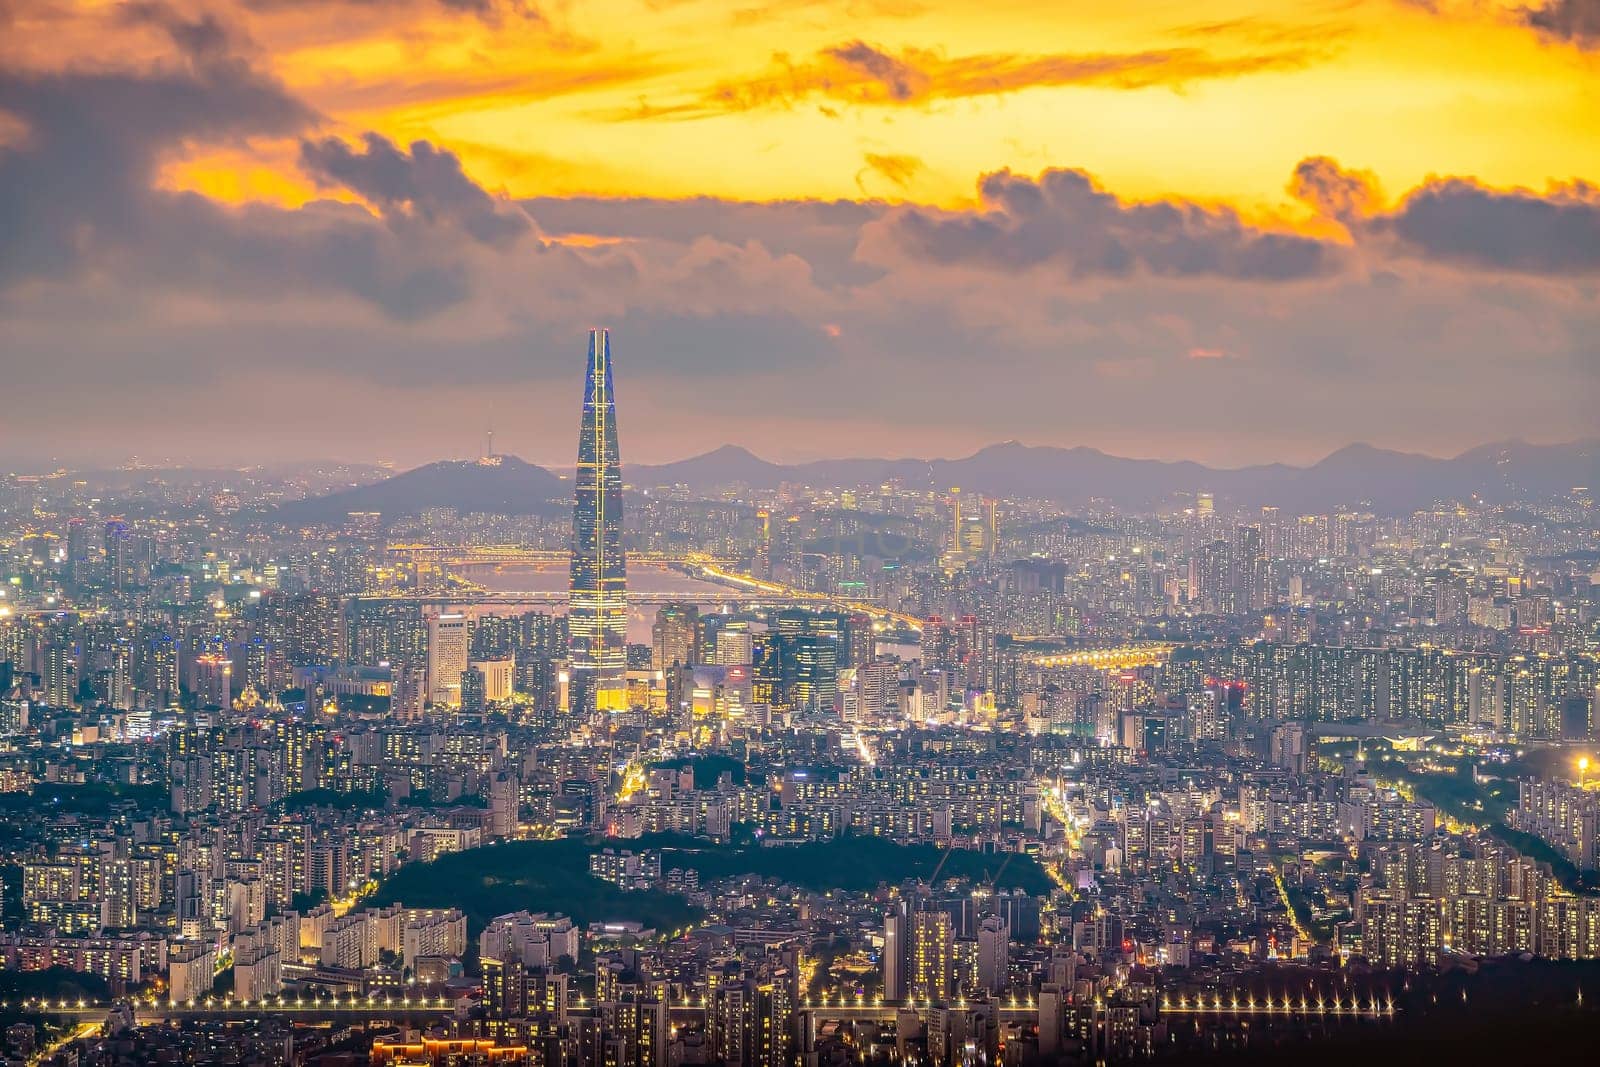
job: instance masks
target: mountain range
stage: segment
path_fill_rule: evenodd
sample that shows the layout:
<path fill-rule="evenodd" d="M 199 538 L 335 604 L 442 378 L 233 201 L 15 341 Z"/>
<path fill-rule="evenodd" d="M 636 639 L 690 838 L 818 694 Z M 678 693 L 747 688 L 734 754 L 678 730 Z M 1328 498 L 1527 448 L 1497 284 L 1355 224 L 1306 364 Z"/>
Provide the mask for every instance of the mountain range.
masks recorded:
<path fill-rule="evenodd" d="M 1212 492 L 1218 499 L 1244 505 L 1274 505 L 1292 512 L 1325 511 L 1342 507 L 1363 508 L 1382 514 L 1403 514 L 1441 502 L 1478 499 L 1492 503 L 1545 499 L 1580 486 L 1600 486 L 1600 440 L 1551 445 L 1511 442 L 1488 445 L 1444 459 L 1353 444 L 1308 467 L 1273 464 L 1217 469 L 1197 463 L 1122 458 L 1087 447 L 1063 448 L 1002 443 L 960 459 L 837 459 L 789 465 L 767 462 L 746 449 L 732 445 L 674 463 L 625 467 L 625 482 L 635 490 L 679 484 L 707 492 L 733 487 L 772 490 L 786 483 L 823 487 L 858 487 L 895 480 L 910 489 L 962 489 L 997 496 L 1048 499 L 1073 507 L 1100 501 L 1133 508 L 1172 505 L 1183 493 Z M 555 514 L 569 506 L 571 482 L 510 455 L 495 464 L 444 460 L 375 483 L 282 506 L 274 517 L 293 523 L 339 523 L 349 512 L 378 511 L 390 520 L 446 506 L 464 513 Z"/>
<path fill-rule="evenodd" d="M 1174 494 L 1208 491 L 1233 502 L 1307 510 L 1363 505 L 1382 514 L 1406 513 L 1439 500 L 1466 500 L 1476 496 L 1491 503 L 1547 498 L 1579 486 L 1600 486 L 1600 440 L 1554 445 L 1531 445 L 1519 441 L 1488 445 L 1445 459 L 1353 444 L 1308 467 L 1273 464 L 1236 468 L 1211 468 L 1198 463 L 1121 458 L 1087 447 L 1066 448 L 1029 446 L 1014 442 L 993 445 L 965 458 L 924 460 L 842 459 L 791 465 L 773 464 L 733 445 L 675 463 L 629 468 L 624 474 L 635 487 L 682 484 L 698 489 L 737 485 L 770 490 L 785 482 L 818 486 L 860 486 L 896 479 L 909 488 L 947 490 L 954 487 L 1000 496 L 1041 498 L 1079 506 L 1099 499 L 1126 506 L 1150 506 L 1173 502 Z"/>

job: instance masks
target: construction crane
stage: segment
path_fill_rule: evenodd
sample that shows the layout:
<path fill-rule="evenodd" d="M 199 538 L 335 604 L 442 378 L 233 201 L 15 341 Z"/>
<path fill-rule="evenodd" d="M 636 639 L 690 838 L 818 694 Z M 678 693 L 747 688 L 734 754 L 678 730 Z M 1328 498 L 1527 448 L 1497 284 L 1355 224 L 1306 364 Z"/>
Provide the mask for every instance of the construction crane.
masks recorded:
<path fill-rule="evenodd" d="M 998 879 L 1004 872 L 1006 868 L 1017 853 L 1008 853 L 1005 859 L 997 870 L 992 874 L 986 876 L 984 883 L 992 895 L 996 888 L 996 883 Z"/>

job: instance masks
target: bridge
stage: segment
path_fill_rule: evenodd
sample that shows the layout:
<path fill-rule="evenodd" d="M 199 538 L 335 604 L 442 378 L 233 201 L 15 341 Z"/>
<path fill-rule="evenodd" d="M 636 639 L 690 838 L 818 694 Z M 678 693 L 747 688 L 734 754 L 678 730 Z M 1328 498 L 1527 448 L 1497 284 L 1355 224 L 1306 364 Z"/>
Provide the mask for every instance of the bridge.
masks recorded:
<path fill-rule="evenodd" d="M 570 597 L 566 591 L 486 591 L 479 592 L 463 592 L 428 594 L 418 594 L 416 598 L 431 604 L 468 606 L 472 605 L 514 607 L 522 605 L 541 606 L 566 604 Z M 790 605 L 802 602 L 794 598 L 775 596 L 757 596 L 734 590 L 719 590 L 687 593 L 643 592 L 628 592 L 626 601 L 631 605 L 653 605 L 673 603 L 748 605 Z"/>
<path fill-rule="evenodd" d="M 518 545 L 474 545 L 391 543 L 385 549 L 391 559 L 442 567 L 480 565 L 504 565 L 511 564 L 567 567 L 570 560 L 570 552 L 566 550 L 537 549 Z M 627 560 L 662 565 L 690 565 L 707 562 L 731 566 L 733 561 L 699 552 L 670 553 L 628 550 Z"/>
<path fill-rule="evenodd" d="M 1388 741 L 1395 749 L 1405 751 L 1418 751 L 1431 741 L 1444 735 L 1443 729 L 1429 726 L 1419 720 L 1392 720 L 1387 721 L 1335 722 L 1315 722 L 1309 724 L 1307 731 L 1309 737 L 1326 741 L 1380 739 Z"/>
<path fill-rule="evenodd" d="M 643 604 L 680 602 L 813 604 L 867 615 L 876 620 L 921 632 L 926 622 L 920 617 L 840 595 L 801 589 L 731 569 L 734 562 L 702 552 L 662 553 L 628 551 L 628 561 L 671 567 L 693 577 L 730 588 L 727 593 L 699 592 L 689 594 L 629 593 L 629 602 Z M 397 543 L 386 546 L 389 557 L 440 570 L 455 567 L 519 564 L 546 567 L 567 567 L 571 552 L 510 545 L 441 545 Z M 564 591 L 491 592 L 425 597 L 445 603 L 530 604 L 564 603 L 568 598 Z"/>
<path fill-rule="evenodd" d="M 709 580 L 727 583 L 763 594 L 777 595 L 789 600 L 818 602 L 846 610 L 867 615 L 881 621 L 889 621 L 919 632 L 927 622 L 918 616 L 885 608 L 880 605 L 831 594 L 799 589 L 770 580 L 728 570 L 717 562 L 708 558 L 700 558 L 693 562 L 693 573 Z"/>
<path fill-rule="evenodd" d="M 1048 668 L 1061 668 L 1083 666 L 1109 670 L 1126 670 L 1164 663 L 1179 645 L 1168 642 L 1141 642 L 1114 647 L 1087 649 L 1072 649 L 1040 653 L 1027 657 L 1031 665 Z"/>

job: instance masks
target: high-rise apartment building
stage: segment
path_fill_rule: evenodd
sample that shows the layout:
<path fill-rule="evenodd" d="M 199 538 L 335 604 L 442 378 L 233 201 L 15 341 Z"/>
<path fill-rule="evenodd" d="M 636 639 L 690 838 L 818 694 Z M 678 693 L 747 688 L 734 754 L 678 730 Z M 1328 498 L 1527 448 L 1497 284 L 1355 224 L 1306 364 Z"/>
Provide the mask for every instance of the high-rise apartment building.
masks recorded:
<path fill-rule="evenodd" d="M 43 669 L 41 673 L 43 703 L 49 706 L 63 708 L 76 705 L 78 692 L 77 657 L 74 647 L 65 643 L 53 643 L 45 649 L 43 657 Z"/>
<path fill-rule="evenodd" d="M 942 1002 L 951 995 L 955 968 L 955 939 L 950 913 L 932 909 L 911 912 L 910 920 L 909 971 L 908 996 L 915 1001 Z"/>
<path fill-rule="evenodd" d="M 131 562 L 130 530 L 126 521 L 120 518 L 112 518 L 105 522 L 103 545 L 104 549 L 107 583 L 113 592 L 123 592 L 131 580 L 130 568 Z"/>

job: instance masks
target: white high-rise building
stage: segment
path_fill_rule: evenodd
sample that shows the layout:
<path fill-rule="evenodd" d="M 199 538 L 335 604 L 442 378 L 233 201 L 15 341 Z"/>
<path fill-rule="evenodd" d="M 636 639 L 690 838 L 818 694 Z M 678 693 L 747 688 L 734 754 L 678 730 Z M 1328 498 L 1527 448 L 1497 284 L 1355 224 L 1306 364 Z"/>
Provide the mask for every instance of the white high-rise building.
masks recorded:
<path fill-rule="evenodd" d="M 467 669 L 470 640 L 468 621 L 465 615 L 458 613 L 439 613 L 428 617 L 427 674 L 428 699 L 430 703 L 448 707 L 459 707 L 461 702 L 461 675 Z"/>

